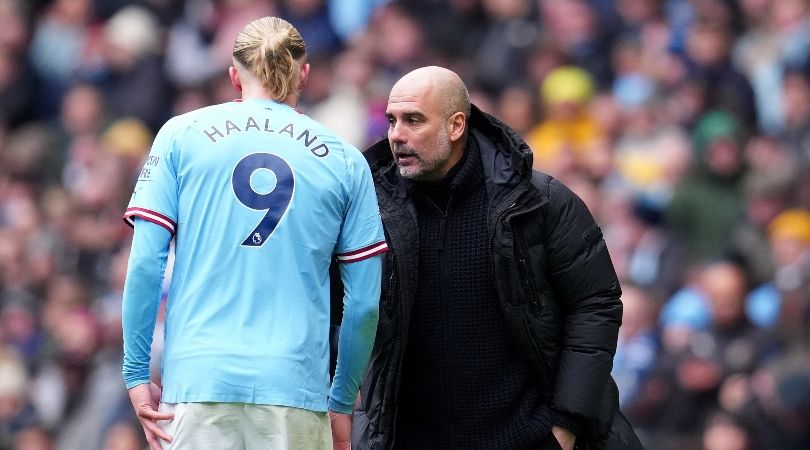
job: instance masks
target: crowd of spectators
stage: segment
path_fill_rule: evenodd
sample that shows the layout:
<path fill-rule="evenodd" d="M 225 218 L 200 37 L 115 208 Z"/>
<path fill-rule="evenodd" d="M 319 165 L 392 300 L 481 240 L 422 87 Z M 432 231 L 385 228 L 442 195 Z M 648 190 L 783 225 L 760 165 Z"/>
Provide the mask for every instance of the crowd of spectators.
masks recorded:
<path fill-rule="evenodd" d="M 121 380 L 121 298 L 131 233 L 120 218 L 156 130 L 170 116 L 235 98 L 226 71 L 235 34 L 249 19 L 276 14 L 296 25 L 307 43 L 312 73 L 299 108 L 362 149 L 386 133 L 384 111 L 389 88 L 403 73 L 422 65 L 441 65 L 457 71 L 471 88 L 472 101 L 518 131 L 533 149 L 536 167 L 560 179 L 582 197 L 599 222 L 624 288 L 624 317 L 613 373 L 621 389 L 621 405 L 649 449 L 788 450 L 810 447 L 810 5 L 805 0 L 181 0 L 0 0 L 0 450 L 137 450 L 145 447 Z"/>

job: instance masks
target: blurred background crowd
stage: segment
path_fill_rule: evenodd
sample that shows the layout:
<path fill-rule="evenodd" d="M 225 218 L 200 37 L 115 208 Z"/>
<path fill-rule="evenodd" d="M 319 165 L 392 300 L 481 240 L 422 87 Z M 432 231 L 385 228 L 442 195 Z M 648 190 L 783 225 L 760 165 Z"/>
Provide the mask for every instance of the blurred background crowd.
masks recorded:
<path fill-rule="evenodd" d="M 649 449 L 810 449 L 810 3 L 806 0 L 99 0 L 0 0 L 0 450 L 133 450 L 145 447 L 121 380 L 121 296 L 131 234 L 120 218 L 155 132 L 170 116 L 235 98 L 226 74 L 233 39 L 244 23 L 264 15 L 281 15 L 304 35 L 313 69 L 299 109 L 324 123 L 361 149 L 385 135 L 385 100 L 393 82 L 412 68 L 433 64 L 452 68 L 468 83 L 474 102 L 518 131 L 533 149 L 536 168 L 558 177 L 582 197 L 600 223 L 623 287 L 624 317 L 613 373 L 620 386 L 622 407 Z M 161 353 L 158 331 L 154 353 Z"/>

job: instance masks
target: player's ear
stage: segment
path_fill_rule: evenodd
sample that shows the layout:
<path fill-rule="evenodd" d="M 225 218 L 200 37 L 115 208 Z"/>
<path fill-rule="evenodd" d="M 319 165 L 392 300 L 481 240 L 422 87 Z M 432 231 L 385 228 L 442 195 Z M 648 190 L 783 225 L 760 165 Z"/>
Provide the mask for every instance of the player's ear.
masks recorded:
<path fill-rule="evenodd" d="M 300 77 L 300 82 L 298 88 L 299 91 L 303 90 L 306 86 L 308 82 L 308 78 L 310 70 L 310 63 L 306 63 L 301 66 Z"/>
<path fill-rule="evenodd" d="M 456 112 L 447 120 L 448 134 L 449 137 L 452 143 L 453 142 L 457 141 L 463 137 L 467 122 L 467 118 L 463 112 Z"/>
<path fill-rule="evenodd" d="M 232 64 L 228 70 L 229 76 L 232 86 L 236 91 L 237 93 L 242 94 L 242 84 L 237 70 Z"/>

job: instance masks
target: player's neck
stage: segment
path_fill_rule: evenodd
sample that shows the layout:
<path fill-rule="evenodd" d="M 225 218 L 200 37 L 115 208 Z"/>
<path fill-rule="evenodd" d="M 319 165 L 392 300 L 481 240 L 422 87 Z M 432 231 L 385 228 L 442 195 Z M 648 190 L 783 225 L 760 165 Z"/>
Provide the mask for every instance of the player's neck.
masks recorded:
<path fill-rule="evenodd" d="M 257 99 L 266 100 L 272 100 L 277 102 L 282 103 L 294 108 L 297 107 L 298 99 L 298 92 L 289 95 L 281 101 L 275 100 L 263 89 L 243 89 L 241 93 L 242 100 L 245 101 Z"/>

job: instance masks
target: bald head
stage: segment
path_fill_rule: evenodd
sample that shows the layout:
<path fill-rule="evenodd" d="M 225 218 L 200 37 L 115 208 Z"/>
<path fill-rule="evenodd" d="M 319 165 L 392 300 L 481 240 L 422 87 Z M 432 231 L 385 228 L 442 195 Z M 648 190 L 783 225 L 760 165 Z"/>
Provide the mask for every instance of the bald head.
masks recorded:
<path fill-rule="evenodd" d="M 428 66 L 413 70 L 402 77 L 394 86 L 391 91 L 391 97 L 397 96 L 408 97 L 413 96 L 421 98 L 423 102 L 439 107 L 444 117 L 449 117 L 457 112 L 463 112 L 466 118 L 470 115 L 470 101 L 468 91 L 463 81 L 454 71 L 438 66 Z"/>
<path fill-rule="evenodd" d="M 467 119 L 470 113 L 469 95 L 463 82 L 458 75 L 451 71 L 440 67 L 431 66 L 415 70 L 402 77 L 393 87 L 389 96 L 386 113 L 389 123 L 388 138 L 396 163 L 399 167 L 401 175 L 412 180 L 436 180 L 442 177 L 460 160 L 466 146 L 467 134 Z"/>

